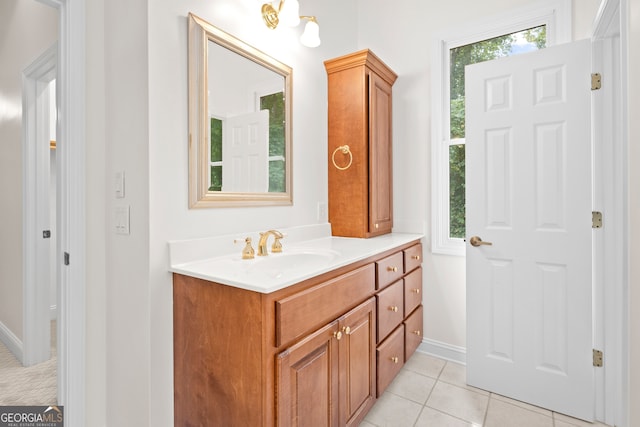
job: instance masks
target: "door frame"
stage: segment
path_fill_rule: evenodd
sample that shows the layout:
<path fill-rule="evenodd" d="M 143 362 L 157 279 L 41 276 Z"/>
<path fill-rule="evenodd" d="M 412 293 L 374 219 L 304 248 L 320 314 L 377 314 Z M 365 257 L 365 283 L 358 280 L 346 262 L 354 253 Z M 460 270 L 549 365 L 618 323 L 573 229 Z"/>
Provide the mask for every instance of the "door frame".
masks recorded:
<path fill-rule="evenodd" d="M 57 301 L 58 317 L 58 405 L 65 405 L 65 425 L 69 427 L 80 427 L 86 425 L 86 311 L 85 307 L 86 289 L 86 221 L 85 160 L 86 115 L 85 108 L 86 80 L 86 0 L 36 0 L 59 10 L 58 77 L 56 84 L 58 108 L 57 141 L 58 166 L 57 177 L 58 200 L 60 204 L 56 227 L 58 231 L 57 249 L 58 259 L 57 279 L 59 286 Z"/>
<path fill-rule="evenodd" d="M 604 212 L 603 228 L 593 230 L 593 282 L 594 306 L 594 348 L 604 351 L 604 369 L 595 369 L 596 393 L 596 419 L 611 425 L 627 425 L 628 400 L 627 383 L 628 327 L 627 323 L 628 279 L 626 275 L 628 260 L 626 238 L 628 230 L 626 184 L 628 180 L 626 165 L 627 142 L 625 132 L 627 119 L 626 104 L 623 97 L 626 92 L 625 60 L 621 45 L 625 34 L 621 27 L 621 0 L 604 0 L 597 15 L 592 30 L 592 72 L 599 72 L 603 77 L 603 88 L 592 95 L 593 191 L 593 210 Z"/>
<path fill-rule="evenodd" d="M 43 126 L 49 129 L 50 120 L 47 113 L 50 106 L 48 93 L 40 94 L 42 85 L 47 85 L 57 77 L 58 46 L 56 42 L 23 71 L 23 143 L 22 147 L 23 177 L 23 328 L 22 366 L 30 366 L 48 360 L 50 356 L 50 271 L 40 267 L 50 264 L 51 251 L 44 248 L 42 232 L 45 225 L 41 215 L 49 215 L 49 184 L 49 138 L 43 138 L 42 133 Z"/>

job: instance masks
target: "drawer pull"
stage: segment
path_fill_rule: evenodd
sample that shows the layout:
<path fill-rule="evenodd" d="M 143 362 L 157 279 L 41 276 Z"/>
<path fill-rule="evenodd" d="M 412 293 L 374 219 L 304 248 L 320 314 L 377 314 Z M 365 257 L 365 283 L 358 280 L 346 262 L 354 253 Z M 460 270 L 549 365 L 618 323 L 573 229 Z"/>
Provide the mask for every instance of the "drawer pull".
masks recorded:
<path fill-rule="evenodd" d="M 421 331 L 420 330 L 417 330 L 413 331 L 414 334 L 418 336 L 422 335 L 421 334 Z"/>
<path fill-rule="evenodd" d="M 415 255 L 411 256 L 412 259 L 416 260 L 420 260 L 420 255 Z"/>
<path fill-rule="evenodd" d="M 412 289 L 411 292 L 418 294 L 420 293 L 420 289 L 418 288 L 414 288 L 416 289 Z"/>
<path fill-rule="evenodd" d="M 337 331 L 333 333 L 333 336 L 338 340 L 340 340 L 342 337 L 342 332 L 338 331 Z"/>
<path fill-rule="evenodd" d="M 396 312 L 398 312 L 398 306 L 389 306 L 389 311 Z"/>
<path fill-rule="evenodd" d="M 351 331 L 350 327 L 349 326 L 345 326 L 344 328 L 343 326 L 343 330 L 344 334 L 349 335 L 350 335 Z"/>
<path fill-rule="evenodd" d="M 394 356 L 395 357 L 390 357 L 390 359 L 393 363 L 397 364 L 399 362 L 399 358 Z"/>
<path fill-rule="evenodd" d="M 392 272 L 397 272 L 398 270 L 398 268 L 397 267 L 393 267 L 389 266 L 388 268 L 387 266 L 387 271 Z"/>

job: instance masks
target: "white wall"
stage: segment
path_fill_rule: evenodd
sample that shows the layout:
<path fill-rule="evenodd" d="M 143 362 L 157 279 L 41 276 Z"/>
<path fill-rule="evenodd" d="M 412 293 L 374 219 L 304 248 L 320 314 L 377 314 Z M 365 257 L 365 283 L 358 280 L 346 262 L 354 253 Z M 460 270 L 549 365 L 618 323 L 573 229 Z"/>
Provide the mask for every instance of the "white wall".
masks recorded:
<path fill-rule="evenodd" d="M 438 34 L 449 33 L 455 28 L 472 24 L 533 3 L 531 0 L 494 0 L 487 2 L 472 2 L 465 0 L 453 0 L 439 3 L 435 9 L 431 2 L 405 1 L 390 7 L 385 0 L 358 0 L 358 48 L 371 47 L 399 76 L 394 88 L 394 212 L 397 231 L 423 231 L 430 242 L 431 228 L 431 94 L 432 45 Z M 424 330 L 426 339 L 456 347 L 466 348 L 465 261 L 463 257 L 431 254 L 428 243 L 425 247 L 424 267 Z M 574 40 L 589 37 L 600 0 L 573 0 Z"/>
<path fill-rule="evenodd" d="M 23 339 L 23 274 L 22 270 L 23 256 L 22 227 L 23 222 L 22 195 L 22 70 L 36 59 L 57 40 L 57 11 L 34 0 L 2 0 L 0 4 L 0 90 L 0 195 L 0 256 L 0 322 L 19 339 Z"/>

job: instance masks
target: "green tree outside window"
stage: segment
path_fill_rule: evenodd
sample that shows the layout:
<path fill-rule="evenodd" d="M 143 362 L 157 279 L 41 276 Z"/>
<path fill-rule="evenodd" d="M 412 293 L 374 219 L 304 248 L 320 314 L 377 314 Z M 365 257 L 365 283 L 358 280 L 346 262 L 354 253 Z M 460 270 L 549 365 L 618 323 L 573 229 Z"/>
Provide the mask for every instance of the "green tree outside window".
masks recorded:
<path fill-rule="evenodd" d="M 450 49 L 450 137 L 451 141 L 449 149 L 449 203 L 450 225 L 449 234 L 451 238 L 465 238 L 465 148 L 464 144 L 465 132 L 465 66 L 516 54 L 541 49 L 546 46 L 546 25 Z"/>

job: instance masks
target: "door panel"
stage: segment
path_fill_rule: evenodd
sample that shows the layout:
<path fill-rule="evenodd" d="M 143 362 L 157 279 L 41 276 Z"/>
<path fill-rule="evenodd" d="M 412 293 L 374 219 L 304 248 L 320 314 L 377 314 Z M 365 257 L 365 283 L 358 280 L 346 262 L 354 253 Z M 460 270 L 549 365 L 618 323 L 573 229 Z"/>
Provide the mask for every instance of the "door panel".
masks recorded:
<path fill-rule="evenodd" d="M 587 420 L 593 420 L 593 369 L 591 361 L 591 177 L 590 114 L 590 42 L 583 41 L 466 67 L 466 99 L 467 301 L 467 381 L 471 385 Z M 473 235 L 493 244 L 474 247 L 469 244 Z"/>
<path fill-rule="evenodd" d="M 303 427 L 329 427 L 339 425 L 338 400 L 338 381 L 339 377 L 338 340 L 334 337 L 338 332 L 338 321 L 336 320 L 278 355 L 276 362 L 277 376 L 277 394 L 278 398 L 277 411 L 278 426 Z"/>

